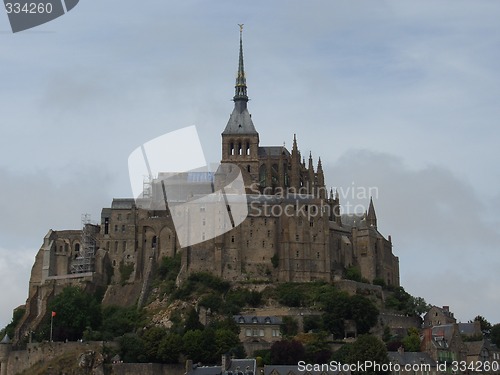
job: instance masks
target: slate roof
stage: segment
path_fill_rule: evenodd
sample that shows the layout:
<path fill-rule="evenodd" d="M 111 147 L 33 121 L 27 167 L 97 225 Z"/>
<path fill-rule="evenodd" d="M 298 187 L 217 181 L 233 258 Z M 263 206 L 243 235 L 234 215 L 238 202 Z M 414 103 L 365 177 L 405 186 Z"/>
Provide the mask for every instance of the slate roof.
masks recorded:
<path fill-rule="evenodd" d="M 249 375 L 255 375 L 256 369 L 256 363 L 255 359 L 231 359 L 229 366 L 227 370 L 223 372 L 222 370 L 222 366 L 205 366 L 193 365 L 193 368 L 186 373 L 189 375 Z"/>
<path fill-rule="evenodd" d="M 272 316 L 262 316 L 242 315 L 234 315 L 233 318 L 237 324 L 270 324 L 279 325 L 282 323 L 282 319 L 280 317 Z"/>
<path fill-rule="evenodd" d="M 285 153 L 285 156 L 289 156 L 291 155 L 289 151 L 283 146 L 264 146 L 258 148 L 258 156 L 263 157 L 277 157 L 281 156 L 282 153 Z"/>
<path fill-rule="evenodd" d="M 345 375 L 350 374 L 350 371 L 345 372 L 339 371 L 330 371 L 330 369 L 326 371 L 299 371 L 298 365 L 264 365 L 264 375 L 271 375 L 274 371 L 282 375 L 290 375 L 288 374 L 303 375 L 305 374 L 310 375 L 319 375 L 323 374 L 334 375 L 341 375 L 339 374 Z"/>
<path fill-rule="evenodd" d="M 435 367 L 436 363 L 432 359 L 428 353 L 422 352 L 406 352 L 402 351 L 402 352 L 397 351 L 395 352 L 388 352 L 388 356 L 391 363 L 397 363 L 403 366 L 409 364 L 409 365 L 418 364 L 428 364 Z"/>
<path fill-rule="evenodd" d="M 444 348 L 448 348 L 451 341 L 453 337 L 454 329 L 454 324 L 449 324 L 445 325 L 436 326 L 432 327 L 432 338 L 434 343 L 437 347 Z"/>
<path fill-rule="evenodd" d="M 461 334 L 469 336 L 478 335 L 476 334 L 481 334 L 480 328 L 478 332 L 477 325 L 474 323 L 458 323 L 459 330 Z"/>
<path fill-rule="evenodd" d="M 233 134 L 238 135 L 258 135 L 252 120 L 251 116 L 246 107 L 246 103 L 235 103 L 235 106 L 231 114 L 228 122 L 222 134 L 225 135 L 229 135 Z"/>

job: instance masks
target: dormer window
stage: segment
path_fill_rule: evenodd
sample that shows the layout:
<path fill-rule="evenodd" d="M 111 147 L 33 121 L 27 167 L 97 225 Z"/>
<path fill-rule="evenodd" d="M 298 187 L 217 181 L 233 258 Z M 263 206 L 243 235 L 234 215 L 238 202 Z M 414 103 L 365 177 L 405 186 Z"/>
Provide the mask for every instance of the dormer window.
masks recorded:
<path fill-rule="evenodd" d="M 256 324 L 257 322 L 258 324 L 258 320 L 257 317 L 253 317 L 252 319 L 252 323 Z"/>

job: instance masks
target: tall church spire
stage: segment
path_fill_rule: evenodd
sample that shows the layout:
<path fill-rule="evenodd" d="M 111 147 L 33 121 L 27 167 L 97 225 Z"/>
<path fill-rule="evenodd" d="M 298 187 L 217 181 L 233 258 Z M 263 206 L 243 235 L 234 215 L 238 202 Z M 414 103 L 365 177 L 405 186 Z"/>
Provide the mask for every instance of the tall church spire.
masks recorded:
<path fill-rule="evenodd" d="M 222 134 L 225 135 L 233 134 L 244 135 L 254 135 L 259 136 L 253 124 L 253 122 L 247 108 L 248 97 L 247 92 L 246 79 L 244 69 L 242 36 L 243 24 L 239 24 L 240 31 L 239 61 L 235 89 L 235 94 L 233 98 L 235 105 L 226 128 Z"/>
<path fill-rule="evenodd" d="M 240 41 L 239 58 L 239 62 L 237 75 L 235 89 L 235 94 L 233 98 L 234 101 L 241 101 L 248 102 L 247 90 L 245 73 L 244 69 L 243 48 L 242 40 L 243 24 L 239 24 L 240 30 Z"/>

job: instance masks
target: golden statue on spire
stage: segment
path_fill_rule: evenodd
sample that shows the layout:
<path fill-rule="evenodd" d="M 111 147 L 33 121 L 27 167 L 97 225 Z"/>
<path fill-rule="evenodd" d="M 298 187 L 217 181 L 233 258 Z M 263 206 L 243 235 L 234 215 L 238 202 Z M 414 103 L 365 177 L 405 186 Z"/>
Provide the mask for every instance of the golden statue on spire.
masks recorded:
<path fill-rule="evenodd" d="M 238 24 L 238 25 L 240 28 L 240 35 L 242 33 L 244 24 Z"/>

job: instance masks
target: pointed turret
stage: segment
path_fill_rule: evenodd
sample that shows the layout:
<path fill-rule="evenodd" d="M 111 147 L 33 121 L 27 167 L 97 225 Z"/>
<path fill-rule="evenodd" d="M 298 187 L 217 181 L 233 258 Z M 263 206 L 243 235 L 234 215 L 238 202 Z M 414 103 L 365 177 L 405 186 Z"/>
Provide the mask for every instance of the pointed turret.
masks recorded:
<path fill-rule="evenodd" d="M 296 138 L 296 134 L 294 134 L 291 155 L 291 171 L 290 173 L 291 181 L 290 187 L 296 191 L 300 188 L 300 152 L 299 152 Z"/>
<path fill-rule="evenodd" d="M 377 219 L 375 211 L 373 201 L 371 196 L 370 199 L 370 203 L 369 208 L 367 214 L 367 223 L 369 226 L 373 226 L 376 230 L 377 226 Z"/>
<path fill-rule="evenodd" d="M 316 190 L 315 188 L 316 186 L 315 175 L 314 168 L 313 164 L 312 153 L 310 152 L 308 167 L 308 193 L 314 195 Z"/>
<path fill-rule="evenodd" d="M 321 159 L 320 156 L 318 160 L 317 173 L 317 193 L 316 195 L 320 198 L 325 199 L 326 197 L 326 192 L 324 184 L 324 173 L 322 167 Z"/>

